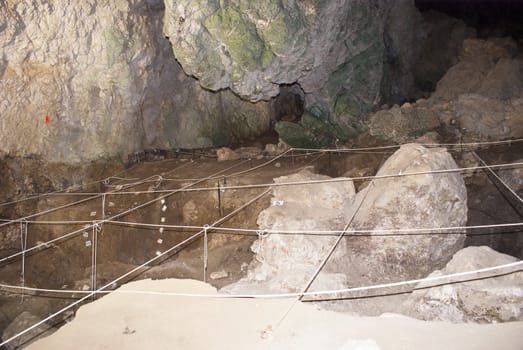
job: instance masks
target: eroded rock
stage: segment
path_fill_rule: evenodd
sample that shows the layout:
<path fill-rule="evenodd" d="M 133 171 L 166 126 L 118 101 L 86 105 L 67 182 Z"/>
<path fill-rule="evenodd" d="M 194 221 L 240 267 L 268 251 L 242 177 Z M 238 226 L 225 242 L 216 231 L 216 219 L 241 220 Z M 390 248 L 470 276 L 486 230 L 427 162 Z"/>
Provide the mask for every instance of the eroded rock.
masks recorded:
<path fill-rule="evenodd" d="M 453 159 L 443 148 L 429 149 L 417 144 L 408 144 L 403 146 L 385 162 L 376 175 L 377 177 L 391 175 L 381 179 L 375 179 L 364 189 L 357 194 L 351 213 L 355 213 L 350 229 L 357 230 L 385 230 L 463 226 L 467 220 L 467 194 L 464 182 L 460 174 L 452 172 L 430 173 L 408 176 L 400 176 L 403 174 L 438 171 L 457 168 Z M 451 233 L 447 230 L 442 234 L 403 235 L 392 231 L 373 233 L 369 236 L 349 237 L 347 242 L 346 261 L 346 272 L 352 285 L 364 285 L 370 283 L 380 283 L 421 277 L 446 264 L 455 252 L 462 248 L 465 237 L 463 230 L 456 230 Z"/>
<path fill-rule="evenodd" d="M 517 53 L 517 45 L 511 38 L 493 38 L 488 40 L 474 39 L 466 39 L 457 63 L 448 70 L 438 83 L 436 91 L 426 100 L 420 100 L 415 103 L 380 111 L 370 116 L 368 124 L 371 135 L 401 143 L 411 140 L 423 133 L 440 127 L 444 128 L 448 137 L 452 137 L 455 142 L 471 142 L 517 138 L 523 137 L 523 62 Z"/>
<path fill-rule="evenodd" d="M 229 292 L 238 292 L 247 290 L 270 291 L 299 291 L 304 288 L 319 264 L 325 257 L 336 239 L 335 235 L 323 236 L 314 232 L 324 230 L 342 230 L 346 224 L 344 214 L 346 207 L 350 205 L 355 192 L 352 181 L 341 181 L 333 183 L 324 183 L 280 186 L 284 183 L 317 180 L 330 180 L 327 176 L 314 174 L 308 168 L 299 173 L 274 179 L 275 184 L 281 185 L 273 187 L 273 195 L 270 207 L 261 212 L 258 218 L 258 224 L 262 237 L 252 245 L 252 249 L 256 255 L 249 269 L 247 277 L 223 289 Z M 344 244 L 342 243 L 333 256 L 329 264 L 312 286 L 311 290 L 326 288 L 343 288 L 346 284 L 345 276 L 340 268 L 343 264 L 339 265 L 344 258 Z M 310 232 L 310 234 L 284 234 L 288 230 Z M 263 234 L 264 230 L 282 231 L 278 233 Z"/>
<path fill-rule="evenodd" d="M 501 322 L 523 320 L 523 271 L 491 278 L 483 278 L 471 281 L 434 287 L 428 289 L 421 289 L 414 292 L 413 297 L 416 301 L 414 307 L 415 311 L 422 319 L 448 321 L 456 323 L 465 322 Z M 468 247 L 458 251 L 442 270 L 434 272 L 427 277 L 433 277 L 456 273 L 469 271 L 507 264 L 518 261 L 515 257 L 499 253 L 486 246 L 479 247 Z M 418 287 L 424 288 L 430 281 L 419 285 Z"/>

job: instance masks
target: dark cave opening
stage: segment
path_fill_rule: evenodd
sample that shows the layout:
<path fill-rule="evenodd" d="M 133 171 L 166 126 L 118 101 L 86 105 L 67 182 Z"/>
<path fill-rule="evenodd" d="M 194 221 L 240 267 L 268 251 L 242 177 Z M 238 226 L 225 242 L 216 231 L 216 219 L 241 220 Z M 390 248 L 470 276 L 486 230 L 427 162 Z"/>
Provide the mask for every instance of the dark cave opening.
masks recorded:
<path fill-rule="evenodd" d="M 304 112 L 305 100 L 304 92 L 299 84 L 295 83 L 296 84 L 286 84 L 280 85 L 280 92 L 271 102 L 271 106 L 273 121 L 280 121 L 280 120 L 296 122 L 300 120 Z"/>
<path fill-rule="evenodd" d="M 479 37 L 497 37 L 510 36 L 517 40 L 523 40 L 523 2 L 519 0 L 415 0 L 416 7 L 422 12 L 432 10 L 444 13 L 452 17 L 463 20 L 467 25 L 476 29 Z"/>

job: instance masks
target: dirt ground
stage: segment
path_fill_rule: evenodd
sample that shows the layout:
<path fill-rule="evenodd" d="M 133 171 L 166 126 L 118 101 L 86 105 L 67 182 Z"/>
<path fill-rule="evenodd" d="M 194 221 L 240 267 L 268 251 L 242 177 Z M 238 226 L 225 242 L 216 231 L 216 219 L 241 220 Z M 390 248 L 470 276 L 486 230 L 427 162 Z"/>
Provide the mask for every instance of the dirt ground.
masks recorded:
<path fill-rule="evenodd" d="M 339 313 L 317 310 L 314 306 L 288 299 L 267 300 L 253 299 L 220 299 L 158 295 L 125 294 L 113 293 L 80 309 L 74 321 L 66 325 L 51 336 L 38 341 L 27 348 L 31 350 L 46 349 L 144 349 L 287 349 L 386 350 L 391 349 L 412 350 L 427 349 L 520 350 L 522 346 L 523 322 L 481 325 L 475 324 L 454 324 L 439 322 L 425 322 L 397 315 L 387 315 L 380 317 L 354 317 Z M 196 280 L 172 280 L 156 281 L 144 280 L 123 286 L 122 290 L 157 291 L 187 293 L 215 294 L 215 289 Z"/>
<path fill-rule="evenodd" d="M 159 226 L 147 227 L 110 223 L 104 224 L 97 241 L 96 285 L 101 286 L 194 234 L 196 229 L 159 228 L 161 223 L 168 225 L 200 226 L 213 223 L 264 191 L 265 187 L 219 190 L 222 186 L 269 184 L 276 177 L 294 173 L 310 165 L 318 172 L 334 177 L 345 176 L 355 177 L 374 175 L 384 161 L 395 150 L 380 150 L 345 153 L 293 153 L 272 162 L 267 159 L 244 159 L 219 162 L 205 154 L 196 152 L 172 159 L 144 161 L 134 165 L 116 178 L 82 187 L 81 194 L 73 191 L 65 194 L 40 198 L 19 205 L 15 209 L 26 214 L 63 205 L 86 198 L 84 193 L 93 193 L 93 199 L 49 214 L 38 216 L 37 220 L 83 220 L 87 222 L 112 217 L 117 221 L 155 224 Z M 124 295 L 122 302 L 109 295 L 98 302 L 84 308 L 105 316 L 111 306 L 139 313 L 151 324 L 136 324 L 136 332 L 129 335 L 122 330 L 104 326 L 70 336 L 80 343 L 91 344 L 91 348 L 105 348 L 100 344 L 88 343 L 98 337 L 107 342 L 105 332 L 110 330 L 116 346 L 140 346 L 147 348 L 220 348 L 217 342 L 222 342 L 224 348 L 253 348 L 253 344 L 262 348 L 308 348 L 297 346 L 303 340 L 313 348 L 340 348 L 350 338 L 375 340 L 382 349 L 403 348 L 390 340 L 405 332 L 411 349 L 430 348 L 465 348 L 455 346 L 463 341 L 461 333 L 468 334 L 466 343 L 475 349 L 492 347 L 474 347 L 477 338 L 490 345 L 489 338 L 507 338 L 507 349 L 516 349 L 510 339 L 516 329 L 521 330 L 521 324 L 480 326 L 434 324 L 395 318 L 358 319 L 326 312 L 318 315 L 324 326 L 311 316 L 310 323 L 293 330 L 291 326 L 274 340 L 258 339 L 260 330 L 271 323 L 289 301 L 239 301 L 238 306 L 231 300 L 207 300 L 164 297 L 141 305 L 138 300 L 149 298 Z M 25 285 L 34 287 L 57 289 L 90 289 L 92 272 L 92 229 L 26 255 Z M 253 259 L 250 247 L 257 235 L 218 231 L 210 232 L 207 279 L 213 287 L 220 288 L 245 276 L 247 264 Z M 483 171 L 466 178 L 469 200 L 469 225 L 521 221 L 521 214 L 489 180 Z M 201 238 L 184 245 L 159 263 L 150 264 L 118 283 L 114 287 L 133 280 L 175 278 L 203 280 L 203 242 Z M 0 296 L 0 332 L 23 310 L 29 310 L 38 317 L 44 317 L 74 300 L 75 296 L 40 294 L 26 297 L 22 304 L 19 296 L 7 293 Z M 467 245 L 486 244 L 501 252 L 523 258 L 523 244 L 520 233 L 502 234 L 469 235 Z M 343 310 L 360 315 L 379 315 L 385 312 L 401 313 L 402 295 L 370 299 L 354 300 Z M 28 248 L 60 236 L 84 225 L 59 225 L 29 224 Z M 260 211 L 269 205 L 270 195 L 266 195 L 226 221 L 221 226 L 256 229 L 256 219 Z M 491 165 L 523 158 L 523 144 L 515 144 L 478 150 L 479 154 Z M 20 284 L 21 260 L 12 263 L 1 266 L 0 281 L 9 284 Z M 152 306 L 165 301 L 174 305 L 170 312 L 183 320 L 162 314 L 158 325 L 152 324 L 155 312 Z M 177 290 L 190 287 L 210 293 L 210 287 L 193 282 L 165 281 L 167 290 Z M 245 336 L 230 334 L 221 328 L 222 323 L 228 324 L 238 319 L 246 321 Z M 313 306 L 299 304 L 296 320 L 309 318 L 309 313 L 316 314 Z M 191 187 L 198 191 L 166 193 L 191 184 L 204 177 L 220 173 Z M 100 319 L 91 318 L 66 325 L 65 329 L 77 329 L 77 324 L 99 325 Z M 469 166 L 459 151 L 452 154 L 460 166 Z M 217 307 L 214 311 L 224 319 L 199 308 L 208 303 Z M 340 327 L 346 329 L 361 329 L 361 333 L 335 334 Z M 324 343 L 316 343 L 305 329 L 313 330 Z M 266 316 L 265 325 L 251 315 L 260 314 L 260 307 Z M 2 250 L 3 257 L 20 249 L 14 246 L 8 250 Z M 189 335 L 203 329 L 209 338 Z M 92 177 L 104 178 L 110 175 L 101 170 Z M 157 345 L 147 346 L 156 336 L 160 337 Z M 142 205 L 141 209 L 125 214 L 128 209 Z M 220 332 L 235 340 L 217 338 Z M 160 281 L 139 287 L 153 288 Z M 141 317 L 122 314 L 120 317 L 137 319 Z M 152 329 L 165 325 L 176 334 L 164 329 Z M 204 320 L 210 320 L 211 324 L 192 324 Z M 355 182 L 357 188 L 365 185 L 364 181 Z M 104 199 L 96 194 L 106 192 Z M 64 322 L 59 316 L 55 322 Z M 156 193 L 139 193 L 152 190 Z"/>

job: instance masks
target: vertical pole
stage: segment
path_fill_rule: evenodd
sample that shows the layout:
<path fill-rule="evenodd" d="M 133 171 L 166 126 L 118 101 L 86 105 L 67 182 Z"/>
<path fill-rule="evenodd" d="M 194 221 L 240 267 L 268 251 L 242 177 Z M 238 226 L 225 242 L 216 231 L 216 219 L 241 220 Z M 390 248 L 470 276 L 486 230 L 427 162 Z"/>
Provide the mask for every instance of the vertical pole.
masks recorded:
<path fill-rule="evenodd" d="M 28 227 L 27 229 L 28 224 L 27 220 L 24 219 L 20 221 L 20 237 L 21 241 L 22 259 L 22 264 L 21 269 L 20 280 L 22 288 L 21 295 L 21 303 L 25 302 L 24 301 L 24 297 L 25 279 L 25 252 L 27 248 L 27 237 Z"/>
<path fill-rule="evenodd" d="M 221 218 L 223 216 L 223 212 L 221 202 L 221 189 L 220 182 L 218 179 L 217 186 L 217 196 L 218 200 L 219 214 Z"/>
<path fill-rule="evenodd" d="M 91 248 L 92 246 L 91 255 L 91 290 L 92 292 L 96 291 L 97 285 L 97 240 L 98 232 L 100 227 L 98 223 L 94 222 L 96 223 L 93 223 L 92 239 L 92 243 Z M 93 293 L 91 297 L 91 298 L 94 302 L 95 299 L 95 293 Z"/>
<path fill-rule="evenodd" d="M 203 255 L 203 281 L 206 282 L 206 275 L 208 260 L 208 231 L 209 225 L 204 225 L 204 245 L 203 250 L 204 248 Z"/>

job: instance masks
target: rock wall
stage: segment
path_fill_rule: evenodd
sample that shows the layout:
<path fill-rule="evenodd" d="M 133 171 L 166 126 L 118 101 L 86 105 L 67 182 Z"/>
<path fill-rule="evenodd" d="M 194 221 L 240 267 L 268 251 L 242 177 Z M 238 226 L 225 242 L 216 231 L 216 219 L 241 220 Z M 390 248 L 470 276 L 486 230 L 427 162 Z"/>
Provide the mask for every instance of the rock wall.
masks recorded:
<path fill-rule="evenodd" d="M 317 138 L 315 132 L 319 124 L 321 133 L 329 135 L 328 140 L 312 140 L 317 145 L 334 144 L 335 140 L 344 141 L 359 131 L 360 121 L 365 114 L 379 106 L 383 98 L 402 100 L 412 91 L 414 76 L 408 73 L 417 56 L 417 51 L 413 48 L 421 18 L 412 1 L 406 0 L 392 2 L 383 0 L 367 1 L 271 1 L 267 2 L 182 0 L 166 3 L 165 35 L 169 37 L 174 53 L 187 74 L 197 77 L 202 86 L 210 90 L 230 89 L 244 98 L 254 101 L 270 99 L 279 93 L 279 85 L 298 83 L 305 93 L 307 110 L 322 109 L 321 113 L 312 113 L 318 121 L 299 124 L 282 124 L 277 130 L 287 143 L 301 146 L 303 138 Z M 342 136 L 336 129 L 337 125 L 342 128 Z"/>
<path fill-rule="evenodd" d="M 73 162 L 108 157 L 122 156 L 147 148 L 191 148 L 225 144 L 240 138 L 254 137 L 269 129 L 269 103 L 252 104 L 241 100 L 230 92 L 214 93 L 201 89 L 197 82 L 183 73 L 162 33 L 164 6 L 161 0 L 124 1 L 92 0 L 77 2 L 56 2 L 45 0 L 27 1 L 1 1 L 0 6 L 0 116 L 0 152 L 14 156 L 37 156 L 45 160 Z"/>

